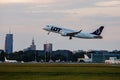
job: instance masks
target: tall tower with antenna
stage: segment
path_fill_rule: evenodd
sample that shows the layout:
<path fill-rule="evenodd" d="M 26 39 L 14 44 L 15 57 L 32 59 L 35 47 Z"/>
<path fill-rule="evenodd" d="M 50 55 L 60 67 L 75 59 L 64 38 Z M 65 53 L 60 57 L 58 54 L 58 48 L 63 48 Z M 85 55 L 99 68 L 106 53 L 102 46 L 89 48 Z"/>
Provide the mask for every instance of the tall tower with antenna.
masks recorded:
<path fill-rule="evenodd" d="M 9 32 L 10 33 L 6 34 L 5 41 L 5 52 L 8 53 L 12 53 L 13 51 L 13 34 L 12 34 L 10 29 L 9 28 Z"/>
<path fill-rule="evenodd" d="M 32 40 L 32 45 L 30 46 L 31 50 L 36 50 L 36 46 L 34 42 L 34 37 Z"/>
<path fill-rule="evenodd" d="M 34 50 L 36 50 L 36 46 L 34 41 L 34 37 L 32 40 L 32 44 L 27 48 L 23 50 L 25 51 Z"/>

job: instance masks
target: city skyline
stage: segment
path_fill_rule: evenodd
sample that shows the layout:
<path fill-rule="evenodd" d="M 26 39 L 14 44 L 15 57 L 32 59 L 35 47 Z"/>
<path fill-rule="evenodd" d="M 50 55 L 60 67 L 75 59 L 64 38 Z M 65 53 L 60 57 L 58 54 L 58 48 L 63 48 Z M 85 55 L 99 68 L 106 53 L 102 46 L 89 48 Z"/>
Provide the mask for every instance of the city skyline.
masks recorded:
<path fill-rule="evenodd" d="M 53 50 L 61 49 L 72 50 L 87 50 L 91 49 L 98 50 L 116 50 L 114 49 L 120 50 L 120 35 L 119 37 L 120 31 L 120 26 L 119 28 L 120 22 L 120 16 L 119 12 L 120 10 L 120 1 L 118 0 L 106 0 L 108 1 L 102 0 L 101 1 L 95 0 L 84 1 L 82 0 L 77 1 L 69 0 L 43 0 L 45 1 L 39 0 L 2 0 L 4 1 L 0 1 L 0 49 L 4 49 L 5 37 L 9 30 L 11 27 L 11 31 L 14 35 L 14 51 L 17 51 L 22 50 L 27 47 L 31 44 L 31 38 L 34 37 L 36 45 L 38 50 L 43 50 L 43 44 L 45 44 L 47 40 L 48 42 L 53 44 Z M 95 30 L 100 26 L 105 26 L 105 29 L 104 29 L 102 34 L 103 38 L 102 40 L 89 40 L 73 38 L 72 40 L 69 40 L 68 37 L 62 37 L 59 35 L 52 33 L 49 35 L 47 35 L 47 32 L 41 29 L 47 25 L 48 24 L 58 26 L 60 26 L 73 29 L 86 31 L 91 33 Z"/>

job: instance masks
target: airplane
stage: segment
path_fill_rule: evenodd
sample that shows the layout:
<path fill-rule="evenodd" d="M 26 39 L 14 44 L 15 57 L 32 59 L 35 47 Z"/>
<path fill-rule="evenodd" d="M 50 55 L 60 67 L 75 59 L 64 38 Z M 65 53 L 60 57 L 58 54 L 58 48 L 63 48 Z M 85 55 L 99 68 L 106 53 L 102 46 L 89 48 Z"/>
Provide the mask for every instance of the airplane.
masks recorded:
<path fill-rule="evenodd" d="M 10 63 L 17 63 L 17 61 L 15 60 L 8 60 L 5 56 L 5 62 Z"/>
<path fill-rule="evenodd" d="M 91 53 L 91 58 L 90 58 L 85 54 L 84 53 L 84 58 L 78 58 L 78 61 L 81 62 L 88 63 L 92 63 L 92 57 L 93 55 Z"/>
<path fill-rule="evenodd" d="M 109 60 L 105 60 L 105 63 L 108 64 L 120 64 L 120 59 L 117 59 L 117 57 L 110 57 Z"/>
<path fill-rule="evenodd" d="M 48 31 L 48 36 L 50 32 L 52 32 L 57 33 L 62 35 L 60 36 L 69 36 L 70 41 L 72 38 L 73 37 L 87 39 L 101 39 L 104 37 L 100 36 L 102 32 L 102 31 L 104 28 L 104 26 L 99 27 L 98 29 L 91 33 L 85 33 L 81 31 L 83 30 L 80 30 L 78 31 L 65 28 L 58 27 L 50 25 L 46 25 L 46 27 L 42 28 L 47 31 Z"/>

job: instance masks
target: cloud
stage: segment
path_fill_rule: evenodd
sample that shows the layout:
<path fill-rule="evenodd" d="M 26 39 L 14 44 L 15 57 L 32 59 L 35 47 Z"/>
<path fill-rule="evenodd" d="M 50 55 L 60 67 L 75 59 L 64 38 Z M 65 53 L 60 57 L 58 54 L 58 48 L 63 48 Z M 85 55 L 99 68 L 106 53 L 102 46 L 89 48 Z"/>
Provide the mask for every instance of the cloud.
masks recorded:
<path fill-rule="evenodd" d="M 1 4 L 16 3 L 31 3 L 44 4 L 53 3 L 57 1 L 55 0 L 1 0 L 0 3 Z"/>
<path fill-rule="evenodd" d="M 116 0 L 112 0 L 114 1 L 108 1 L 98 2 L 94 5 L 99 6 L 107 7 L 110 6 L 120 6 L 120 1 Z"/>
<path fill-rule="evenodd" d="M 83 8 L 73 9 L 69 9 L 63 10 L 65 9 L 60 10 L 56 9 L 47 9 L 45 8 L 44 10 L 39 8 L 40 9 L 37 8 L 25 10 L 26 13 L 31 13 L 35 14 L 40 13 L 47 13 L 51 14 L 49 13 L 57 14 L 61 14 L 69 16 L 69 15 L 72 16 L 70 15 L 75 16 L 85 17 L 90 16 L 99 16 L 97 15 L 104 17 L 102 16 L 107 16 L 114 17 L 112 16 L 116 17 L 120 17 L 120 15 L 118 11 L 120 11 L 120 8 L 118 7 L 103 7 L 105 8 L 99 7 L 92 7 L 88 8 Z"/>
<path fill-rule="evenodd" d="M 69 10 L 65 12 L 70 13 L 74 15 L 75 15 L 79 16 L 78 15 L 83 17 L 90 16 L 103 16 L 101 17 L 108 16 L 112 16 L 117 17 L 115 16 L 120 16 L 120 15 L 118 11 L 120 10 L 120 8 L 114 7 L 107 7 L 103 8 L 99 7 L 92 7 L 88 8 L 84 8 Z"/>

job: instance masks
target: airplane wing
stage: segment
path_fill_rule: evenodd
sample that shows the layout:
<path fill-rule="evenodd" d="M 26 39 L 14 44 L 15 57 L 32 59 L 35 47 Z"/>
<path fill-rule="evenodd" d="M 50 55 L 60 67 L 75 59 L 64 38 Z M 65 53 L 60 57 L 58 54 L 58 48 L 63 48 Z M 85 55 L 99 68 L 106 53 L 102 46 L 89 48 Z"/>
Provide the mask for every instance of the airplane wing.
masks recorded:
<path fill-rule="evenodd" d="M 73 36 L 81 32 L 83 30 L 81 30 L 77 32 L 67 33 L 67 36 Z"/>

